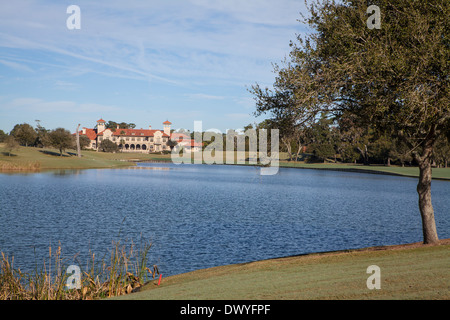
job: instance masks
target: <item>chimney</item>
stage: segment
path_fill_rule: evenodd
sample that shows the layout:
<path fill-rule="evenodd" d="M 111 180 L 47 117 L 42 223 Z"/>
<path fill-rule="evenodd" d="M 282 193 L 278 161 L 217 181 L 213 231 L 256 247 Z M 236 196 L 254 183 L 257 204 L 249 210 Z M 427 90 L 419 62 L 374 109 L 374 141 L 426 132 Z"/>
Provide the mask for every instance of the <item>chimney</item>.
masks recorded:
<path fill-rule="evenodd" d="M 119 124 L 117 124 L 117 131 L 119 128 Z"/>
<path fill-rule="evenodd" d="M 152 130 L 152 128 L 150 124 L 149 126 L 149 130 Z"/>
<path fill-rule="evenodd" d="M 83 127 L 82 130 L 82 134 L 85 135 L 86 133 L 86 127 Z"/>

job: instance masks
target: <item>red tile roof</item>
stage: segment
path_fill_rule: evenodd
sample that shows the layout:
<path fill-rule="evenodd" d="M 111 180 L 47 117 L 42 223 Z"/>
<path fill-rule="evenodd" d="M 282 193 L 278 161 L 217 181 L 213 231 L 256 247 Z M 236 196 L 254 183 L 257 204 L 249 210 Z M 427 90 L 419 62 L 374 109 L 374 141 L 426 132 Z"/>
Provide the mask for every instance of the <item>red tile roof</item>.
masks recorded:
<path fill-rule="evenodd" d="M 86 131 L 86 136 L 91 140 L 95 140 L 97 137 L 97 131 L 95 129 L 91 129 L 87 128 L 85 129 Z"/>
<path fill-rule="evenodd" d="M 111 133 L 113 134 L 111 135 L 118 137 L 122 136 L 133 137 L 154 137 L 155 132 L 160 132 L 162 133 L 162 137 L 166 137 L 168 138 L 169 136 L 161 130 L 138 129 L 120 129 L 120 128 Z M 107 130 L 111 130 L 112 131 L 111 129 L 106 129 L 106 130 L 99 133 L 97 133 L 97 129 L 83 128 L 86 132 L 86 136 L 91 140 L 95 140 L 98 136 L 103 136 L 104 132 Z M 80 131 L 79 134 L 83 136 L 83 131 Z"/>
<path fill-rule="evenodd" d="M 96 129 L 94 129 L 82 128 L 86 130 L 86 134 L 83 134 L 83 131 L 79 131 L 79 135 L 82 136 L 80 135 L 85 135 L 91 140 L 95 140 L 97 138 L 97 134 Z M 72 134 L 75 135 L 76 135 L 76 133 Z"/>
<path fill-rule="evenodd" d="M 163 122 L 164 125 L 171 125 L 172 123 L 168 121 Z"/>
<path fill-rule="evenodd" d="M 106 121 L 102 119 L 101 119 L 96 122 L 98 123 L 102 123 L 100 122 L 105 123 L 106 123 Z"/>
<path fill-rule="evenodd" d="M 115 131 L 111 134 L 114 136 L 126 136 L 147 137 L 153 137 L 155 133 L 156 132 L 160 132 L 162 133 L 162 137 L 169 137 L 169 135 L 165 134 L 163 131 L 159 130 L 139 129 L 122 129 L 118 128 L 120 129 L 115 129 Z M 104 131 L 98 134 L 98 135 L 102 136 L 104 132 Z"/>

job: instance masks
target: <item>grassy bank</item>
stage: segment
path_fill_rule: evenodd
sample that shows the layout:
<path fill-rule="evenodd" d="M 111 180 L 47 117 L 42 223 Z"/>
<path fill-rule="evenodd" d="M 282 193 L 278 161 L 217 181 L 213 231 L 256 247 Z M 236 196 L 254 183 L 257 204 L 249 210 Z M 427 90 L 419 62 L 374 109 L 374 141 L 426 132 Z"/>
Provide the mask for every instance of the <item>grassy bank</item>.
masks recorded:
<path fill-rule="evenodd" d="M 280 161 L 280 167 L 300 168 L 307 169 L 329 170 L 353 172 L 371 173 L 395 175 L 414 177 L 419 177 L 419 171 L 418 167 L 383 166 L 379 165 L 372 165 L 368 166 L 351 164 L 317 163 L 292 162 L 284 161 Z M 450 168 L 432 168 L 434 179 L 450 180 Z"/>
<path fill-rule="evenodd" d="M 73 150 L 70 150 L 61 157 L 58 150 L 49 148 L 41 149 L 42 148 L 22 147 L 13 151 L 10 157 L 2 145 L 0 143 L 0 171 L 35 171 L 53 169 L 74 169 L 107 168 L 124 167 L 134 165 L 134 162 L 145 161 L 172 162 L 171 154 L 151 154 L 129 153 L 107 153 L 91 151 L 86 150 L 82 152 L 82 158 L 78 158 Z M 413 177 L 419 177 L 419 171 L 417 167 L 410 167 L 388 166 L 375 165 L 367 166 L 351 164 L 319 163 L 311 163 L 286 161 L 287 155 L 281 152 L 279 166 L 281 167 L 305 169 L 330 170 L 397 175 Z M 450 180 L 450 168 L 433 168 L 433 179 Z M 234 164 L 239 160 L 248 159 L 248 153 L 242 156 L 234 155 Z M 184 158 L 185 162 L 193 161 L 192 154 L 188 158 Z M 227 163 L 225 154 L 223 154 L 223 163 Z M 211 159 L 205 159 L 207 163 L 212 163 Z M 247 160 L 246 164 L 250 164 Z"/>
<path fill-rule="evenodd" d="M 447 269 L 450 264 L 450 239 L 441 240 L 441 246 L 427 246 L 420 244 L 371 248 L 282 258 L 205 269 L 164 278 L 159 287 L 154 280 L 143 287 L 140 292 L 118 298 L 116 299 L 183 300 L 233 300 L 263 300 L 365 299 L 450 299 L 450 274 Z M 367 285 L 368 274 L 367 268 L 372 265 L 380 266 L 381 289 L 368 290 Z"/>
<path fill-rule="evenodd" d="M 309 163 L 302 161 L 294 162 L 296 161 L 288 161 L 288 154 L 281 152 L 280 157 L 279 166 L 287 168 L 326 170 L 353 172 L 379 174 L 397 175 L 401 176 L 414 177 L 414 178 L 419 177 L 419 171 L 418 167 L 409 167 L 393 166 L 375 165 L 365 166 L 361 164 L 329 163 Z M 235 152 L 234 157 L 234 163 L 227 160 L 225 151 L 216 157 L 218 159 L 222 158 L 222 164 L 236 164 L 245 160 L 244 165 L 251 165 L 248 160 L 249 156 L 248 151 L 244 154 L 239 154 Z M 450 168 L 433 168 L 433 179 L 450 180 Z M 214 152 L 211 158 L 206 152 L 203 156 L 203 163 L 213 163 L 215 156 Z M 194 161 L 193 154 L 182 160 L 185 162 Z M 170 160 L 170 154 L 165 156 Z"/>
<path fill-rule="evenodd" d="M 59 150 L 47 148 L 20 147 L 9 155 L 0 143 L 0 170 L 5 171 L 32 171 L 54 169 L 79 169 L 123 167 L 133 165 L 132 160 L 145 161 L 167 161 L 171 159 L 165 155 L 141 154 L 119 153 L 106 153 L 91 151 L 82 151 L 82 157 L 78 158 L 73 150 L 69 150 L 60 157 Z"/>

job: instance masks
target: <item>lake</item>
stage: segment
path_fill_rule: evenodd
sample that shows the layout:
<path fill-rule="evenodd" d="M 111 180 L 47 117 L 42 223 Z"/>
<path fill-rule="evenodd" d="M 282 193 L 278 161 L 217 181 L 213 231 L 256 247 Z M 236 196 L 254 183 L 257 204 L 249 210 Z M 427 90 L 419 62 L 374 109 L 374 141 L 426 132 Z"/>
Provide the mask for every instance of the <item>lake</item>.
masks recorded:
<path fill-rule="evenodd" d="M 162 275 L 172 275 L 203 268 L 299 254 L 423 241 L 416 187 L 418 179 L 395 176 L 287 168 L 280 168 L 278 175 L 268 176 L 260 175 L 259 168 L 249 166 L 141 163 L 136 168 L 119 169 L 62 170 L 27 174 L 0 174 L 0 250 L 15 257 L 15 266 L 26 270 L 34 267 L 34 262 L 48 257 L 48 247 L 56 248 L 60 242 L 64 254 L 72 256 L 79 252 L 81 257 L 91 250 L 99 257 L 106 253 L 114 239 L 131 239 L 138 244 L 140 238 L 153 242 L 149 255 L 150 263 L 157 264 Z M 450 181 L 432 181 L 432 195 L 439 238 L 450 238 Z"/>

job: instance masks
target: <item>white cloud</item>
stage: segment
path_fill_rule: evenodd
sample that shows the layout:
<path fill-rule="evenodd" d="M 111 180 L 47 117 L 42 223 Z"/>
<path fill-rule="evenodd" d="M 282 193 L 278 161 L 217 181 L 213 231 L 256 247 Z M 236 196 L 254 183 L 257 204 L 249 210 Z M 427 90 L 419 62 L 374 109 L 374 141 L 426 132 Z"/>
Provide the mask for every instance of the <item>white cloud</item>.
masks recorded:
<path fill-rule="evenodd" d="M 256 77 L 260 78 L 272 69 L 269 63 L 281 60 L 288 49 L 288 41 L 294 37 L 299 25 L 295 20 L 303 6 L 300 2 L 291 0 L 274 1 L 270 0 L 253 0 L 239 1 L 235 0 L 145 1 L 110 1 L 106 3 L 78 0 L 82 19 L 81 30 L 68 30 L 64 24 L 68 16 L 65 5 L 48 1 L 43 4 L 32 1 L 18 0 L 2 6 L 0 13 L 0 46 L 55 53 L 85 63 L 84 67 L 90 71 L 113 75 L 117 73 L 136 76 L 144 80 L 168 81 L 174 84 L 191 81 L 194 76 L 200 81 L 217 78 L 230 80 L 242 84 Z M 268 70 L 260 71 L 261 63 L 265 63 Z"/>
<path fill-rule="evenodd" d="M 6 66 L 15 70 L 20 71 L 33 72 L 33 70 L 26 65 L 25 64 L 21 64 L 16 62 L 8 61 L 0 59 L 0 63 Z"/>
<path fill-rule="evenodd" d="M 39 114 L 45 111 L 47 119 L 53 118 L 56 124 L 62 121 L 84 121 L 89 118 L 97 119 L 101 115 L 119 120 L 129 115 L 129 122 L 157 122 L 168 117 L 176 123 L 188 127 L 198 118 L 220 127 L 250 122 L 251 115 L 240 114 L 254 108 L 254 100 L 245 98 L 245 87 L 257 82 L 261 84 L 273 83 L 272 63 L 281 61 L 290 50 L 289 43 L 303 28 L 296 20 L 303 9 L 303 1 L 293 0 L 149 0 L 115 0 L 103 1 L 77 0 L 76 4 L 81 8 L 81 30 L 68 30 L 66 26 L 66 8 L 73 3 L 62 1 L 38 0 L 3 1 L 0 5 L 0 70 L 25 72 L 12 77 L 3 73 L 2 83 L 7 84 L 7 89 L 0 89 L 0 95 L 8 96 L 7 104 L 0 105 L 0 124 L 8 125 L 23 116 L 45 118 Z M 26 100 L 25 96 L 40 98 Z M 120 108 L 109 104 L 126 105 Z M 20 76 L 24 81 L 14 80 Z"/>
<path fill-rule="evenodd" d="M 190 98 L 197 99 L 214 100 L 222 100 L 226 98 L 224 96 L 220 96 L 205 94 L 201 93 L 198 93 L 194 94 L 185 94 Z"/>
<path fill-rule="evenodd" d="M 1 109 L 27 112 L 44 113 L 91 113 L 114 112 L 121 110 L 117 107 L 93 103 L 79 103 L 72 101 L 48 101 L 37 98 L 17 98 L 8 102 L 4 102 Z"/>

